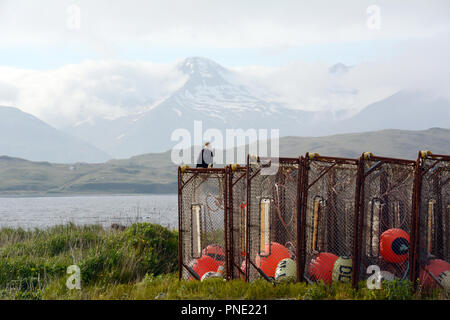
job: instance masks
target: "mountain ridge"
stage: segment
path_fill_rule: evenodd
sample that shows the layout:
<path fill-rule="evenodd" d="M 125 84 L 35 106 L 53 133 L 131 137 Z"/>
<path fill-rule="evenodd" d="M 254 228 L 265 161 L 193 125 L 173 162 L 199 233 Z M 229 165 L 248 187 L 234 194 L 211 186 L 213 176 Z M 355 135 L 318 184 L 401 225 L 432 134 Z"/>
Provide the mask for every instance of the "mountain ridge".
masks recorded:
<path fill-rule="evenodd" d="M 17 108 L 4 106 L 0 106 L 0 155 L 5 155 L 26 158 L 37 161 L 66 162 L 80 161 L 101 162 L 108 160 L 110 156 L 104 152 L 85 142 L 71 136 L 52 127 L 36 117 Z"/>
<path fill-rule="evenodd" d="M 47 139 L 39 139 L 44 145 L 37 143 L 34 134 L 29 135 L 18 143 L 13 144 L 20 152 L 11 149 L 10 141 L 14 141 L 14 134 L 22 135 L 31 117 L 24 117 L 20 130 L 10 127 L 0 138 L 0 154 L 23 157 L 34 160 L 44 160 L 69 163 L 74 161 L 101 162 L 111 158 L 124 159 L 137 155 L 152 152 L 163 152 L 175 146 L 179 141 L 172 141 L 172 135 L 176 129 L 185 129 L 191 135 L 195 134 L 193 121 L 201 121 L 203 134 L 209 129 L 218 129 L 225 137 L 226 129 L 266 129 L 279 129 L 281 137 L 293 136 L 314 137 L 388 129 L 423 130 L 432 127 L 450 128 L 450 101 L 431 96 L 424 92 L 401 90 L 392 95 L 367 106 L 355 115 L 348 117 L 344 111 L 337 115 L 330 112 L 293 109 L 264 97 L 252 86 L 246 86 L 244 81 L 237 79 L 238 74 L 209 59 L 200 57 L 189 57 L 178 63 L 175 67 L 183 76 L 184 82 L 167 96 L 143 111 L 111 120 L 99 118 L 79 122 L 73 126 L 62 130 L 66 137 L 56 139 L 59 143 L 53 143 Z M 339 63 L 330 67 L 329 72 L 336 78 L 346 77 L 354 67 Z M 30 149 L 40 152 L 40 156 L 36 157 L 26 151 Z M 335 95 L 344 90 L 337 85 Z M 47 124 L 36 118 L 32 119 L 37 122 L 41 121 L 42 126 Z M 74 154 L 78 149 L 84 156 Z M 74 144 L 77 139 L 76 147 L 67 147 Z M 63 136 L 60 129 L 58 135 Z"/>
<path fill-rule="evenodd" d="M 176 68 L 188 78 L 183 85 L 151 109 L 138 115 L 134 115 L 109 121 L 105 120 L 99 122 L 98 126 L 87 124 L 67 129 L 69 133 L 92 143 L 116 158 L 127 158 L 134 155 L 150 152 L 162 152 L 174 146 L 175 142 L 170 139 L 173 130 L 182 128 L 194 133 L 194 120 L 202 121 L 204 130 L 211 128 L 218 129 L 223 132 L 227 129 L 280 129 L 280 136 L 326 136 L 337 133 L 373 131 L 386 129 L 422 130 L 432 127 L 450 128 L 450 101 L 429 97 L 425 94 L 403 90 L 369 105 L 364 108 L 354 116 L 336 119 L 332 113 L 321 111 L 309 111 L 294 109 L 276 101 L 267 101 L 258 93 L 254 93 L 254 88 L 247 87 L 240 81 L 234 79 L 238 76 L 232 71 L 209 59 L 201 57 L 189 57 L 177 64 Z M 343 77 L 352 72 L 353 66 L 347 66 L 338 62 L 328 71 L 334 76 Z M 337 88 L 335 94 L 339 94 L 343 89 Z"/>
<path fill-rule="evenodd" d="M 152 153 L 135 156 L 128 159 L 112 160 L 98 164 L 81 163 L 65 164 L 58 164 L 46 162 L 34 162 L 22 159 L 0 156 L 0 195 L 31 195 L 42 194 L 47 195 L 125 193 L 177 193 L 177 166 L 171 162 L 171 150 L 163 153 Z M 386 130 L 372 132 L 345 134 L 339 134 L 327 137 L 284 137 L 280 139 L 280 156 L 287 157 L 297 157 L 303 155 L 307 152 L 316 152 L 325 156 L 335 156 L 356 158 L 360 156 L 362 152 L 370 151 L 376 155 L 416 160 L 418 150 L 430 150 L 437 154 L 450 154 L 450 129 L 434 128 L 424 131 Z M 191 159 L 195 161 L 196 154 Z"/>
<path fill-rule="evenodd" d="M 231 82 L 227 79 L 232 72 L 209 59 L 198 57 L 193 57 L 186 59 L 176 67 L 188 77 L 185 83 L 167 98 L 150 110 L 139 115 L 128 117 L 128 125 L 121 126 L 122 119 L 109 121 L 110 130 L 114 131 L 109 140 L 114 142 L 102 149 L 116 157 L 123 158 L 147 152 L 161 152 L 170 148 L 176 143 L 170 140 L 171 134 L 175 129 L 183 128 L 193 132 L 193 120 L 202 121 L 204 129 L 213 128 L 224 131 L 225 129 L 250 128 L 260 129 L 280 128 L 283 135 L 296 134 L 298 128 L 307 123 L 314 125 L 316 112 L 291 109 L 279 103 L 267 102 L 252 94 L 250 89 L 240 84 Z M 69 133 L 82 139 L 89 139 L 97 146 L 105 144 L 101 141 L 95 143 L 95 126 L 87 124 L 67 129 Z M 116 127 L 122 127 L 123 133 L 116 132 Z M 158 138 L 149 142 L 150 137 Z"/>

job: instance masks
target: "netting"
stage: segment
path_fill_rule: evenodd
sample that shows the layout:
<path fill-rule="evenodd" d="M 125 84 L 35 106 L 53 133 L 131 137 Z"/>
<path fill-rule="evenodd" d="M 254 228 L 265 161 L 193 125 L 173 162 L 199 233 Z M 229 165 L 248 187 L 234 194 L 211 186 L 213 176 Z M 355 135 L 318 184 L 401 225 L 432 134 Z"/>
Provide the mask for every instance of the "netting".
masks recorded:
<path fill-rule="evenodd" d="M 246 214 L 247 210 L 246 199 L 247 194 L 246 191 L 247 184 L 246 173 L 247 172 L 246 167 L 242 167 L 228 166 L 227 170 L 228 178 L 229 195 L 228 198 L 229 204 L 228 208 L 229 212 L 228 216 L 230 225 L 229 229 L 230 231 L 229 237 L 230 259 L 229 265 L 230 277 L 234 279 L 243 278 L 244 274 L 241 269 L 241 265 L 245 261 L 246 239 L 246 224 L 247 218 Z"/>
<path fill-rule="evenodd" d="M 363 169 L 361 184 L 360 228 L 361 236 L 360 235 L 359 253 L 360 261 L 358 279 L 363 280 L 370 276 L 367 272 L 369 266 L 375 265 L 380 268 L 382 278 L 391 280 L 395 278 L 407 280 L 409 276 L 409 264 L 411 221 L 413 201 L 415 161 L 400 160 L 376 157 L 371 156 L 369 159 L 361 158 Z"/>
<path fill-rule="evenodd" d="M 350 282 L 352 277 L 353 265 L 352 257 L 353 253 L 355 218 L 355 198 L 358 160 L 321 157 L 310 158 L 308 154 L 303 160 L 305 172 L 304 176 L 302 204 L 303 239 L 304 243 L 303 248 L 304 277 L 308 282 L 322 281 L 329 283 L 338 281 L 343 282 Z"/>
<path fill-rule="evenodd" d="M 450 286 L 449 280 L 450 276 L 450 210 L 450 156 L 430 156 L 424 159 L 420 159 L 421 163 L 421 187 L 420 194 L 418 247 L 416 251 L 418 254 L 418 274 L 421 286 L 427 289 L 433 288 L 437 286 Z"/>
<path fill-rule="evenodd" d="M 228 279 L 244 279 L 248 281 L 263 278 L 269 281 L 305 279 L 310 282 L 322 280 L 327 283 L 352 281 L 354 286 L 374 275 L 369 266 L 376 266 L 381 272 L 381 278 L 385 280 L 402 279 L 418 280 L 422 288 L 450 287 L 450 156 L 422 154 L 417 161 L 377 157 L 367 153 L 359 159 L 324 157 L 315 154 L 300 158 L 249 158 L 246 167 L 228 166 L 223 169 L 179 169 L 178 189 L 179 205 L 179 244 L 180 278 L 199 280 L 203 277 L 223 276 Z"/>
<path fill-rule="evenodd" d="M 210 276 L 225 272 L 226 268 L 227 245 L 226 234 L 226 213 L 225 206 L 227 194 L 225 169 L 179 169 L 179 206 L 180 276 L 184 279 L 195 279 L 199 280 L 206 274 Z"/>
<path fill-rule="evenodd" d="M 292 159 L 282 158 L 278 159 L 266 158 L 259 158 L 255 163 L 250 161 L 247 165 L 248 175 L 247 183 L 248 201 L 247 205 L 248 215 L 248 226 L 246 260 L 240 267 L 246 272 L 247 280 L 251 281 L 262 277 L 270 281 L 276 278 L 277 267 L 281 261 L 289 258 L 296 262 L 298 209 L 299 201 L 298 187 L 300 180 L 300 170 L 299 159 Z M 290 262 L 285 261 L 284 272 L 280 273 L 279 277 L 297 278 L 297 268 Z M 270 169 L 277 168 L 274 172 Z"/>

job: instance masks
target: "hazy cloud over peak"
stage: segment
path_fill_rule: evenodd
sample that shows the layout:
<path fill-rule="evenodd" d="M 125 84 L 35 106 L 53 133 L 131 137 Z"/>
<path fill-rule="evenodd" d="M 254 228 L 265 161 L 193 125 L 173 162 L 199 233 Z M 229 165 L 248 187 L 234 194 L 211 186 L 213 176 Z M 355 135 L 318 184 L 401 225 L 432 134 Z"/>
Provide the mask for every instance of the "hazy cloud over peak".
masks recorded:
<path fill-rule="evenodd" d="M 99 118 L 113 118 L 148 110 L 183 85 L 188 75 L 178 68 L 181 59 L 195 55 L 207 57 L 231 71 L 226 77 L 251 89 L 256 96 L 302 110 L 347 111 L 351 113 L 403 89 L 420 90 L 450 99 L 450 18 L 450 2 L 446 0 L 418 1 L 368 1 L 364 0 L 272 1 L 251 0 L 245 1 L 178 0 L 158 1 L 119 0 L 115 1 L 59 0 L 0 0 L 0 105 L 12 105 L 39 117 L 57 127 L 61 127 Z M 330 67 L 339 63 L 353 68 L 331 75 Z"/>
<path fill-rule="evenodd" d="M 183 84 L 184 76 L 171 65 L 164 65 L 145 62 L 111 61 L 87 61 L 77 65 L 68 65 L 55 70 L 43 71 L 17 69 L 6 67 L 0 67 L 0 105 L 12 105 L 18 107 L 43 119 L 58 127 L 64 126 L 99 117 L 111 119 L 149 109 L 168 94 Z"/>

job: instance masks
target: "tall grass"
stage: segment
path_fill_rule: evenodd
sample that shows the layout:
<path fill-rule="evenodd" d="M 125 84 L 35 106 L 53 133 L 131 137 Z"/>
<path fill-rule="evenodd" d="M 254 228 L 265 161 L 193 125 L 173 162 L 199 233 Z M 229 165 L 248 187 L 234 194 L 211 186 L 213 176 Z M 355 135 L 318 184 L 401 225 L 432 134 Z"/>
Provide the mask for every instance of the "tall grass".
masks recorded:
<path fill-rule="evenodd" d="M 146 223 L 136 223 L 123 230 L 106 229 L 100 226 L 78 226 L 71 224 L 57 226 L 44 230 L 0 229 L 0 299 L 397 299 L 446 299 L 445 293 L 437 290 L 431 293 L 419 292 L 413 295 L 411 289 L 411 283 L 404 281 L 384 282 L 382 290 L 367 290 L 363 284 L 358 291 L 347 284 L 338 284 L 327 286 L 322 284 L 308 285 L 304 283 L 287 283 L 274 285 L 263 280 L 248 283 L 238 280 L 226 282 L 219 279 L 213 279 L 202 282 L 198 281 L 178 281 L 176 273 L 177 267 L 177 251 L 178 237 L 177 233 L 159 225 Z M 81 289 L 70 290 L 66 287 L 67 267 L 74 264 L 80 266 L 81 276 Z"/>
<path fill-rule="evenodd" d="M 0 230 L 0 288 L 1 292 L 0 296 L 35 297 L 39 298 L 43 289 L 50 283 L 66 277 L 67 266 L 76 265 L 80 267 L 82 284 L 86 286 L 93 284 L 97 286 L 103 286 L 109 284 L 126 284 L 139 281 L 148 273 L 158 274 L 175 272 L 177 265 L 177 233 L 158 225 L 143 223 L 133 225 L 123 231 L 105 229 L 99 226 L 76 226 L 72 224 L 58 226 L 45 230 L 26 231 L 21 229 L 14 230 L 6 228 Z"/>

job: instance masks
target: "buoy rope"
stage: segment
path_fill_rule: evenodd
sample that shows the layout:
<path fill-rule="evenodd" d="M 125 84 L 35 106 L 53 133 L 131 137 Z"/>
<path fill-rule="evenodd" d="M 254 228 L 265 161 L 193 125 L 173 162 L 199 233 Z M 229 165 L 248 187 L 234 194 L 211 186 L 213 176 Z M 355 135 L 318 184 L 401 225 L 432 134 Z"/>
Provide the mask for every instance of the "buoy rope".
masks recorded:
<path fill-rule="evenodd" d="M 275 199 L 276 199 L 275 205 L 276 207 L 278 216 L 282 224 L 288 232 L 287 226 L 288 227 L 293 221 L 294 215 L 292 214 L 288 223 L 286 223 L 282 216 L 281 210 L 280 207 L 280 187 L 284 187 L 286 191 L 286 186 L 288 179 L 289 181 L 289 176 L 287 175 L 284 176 L 287 177 L 285 183 L 283 184 L 279 183 L 275 183 L 275 187 L 276 195 Z M 295 201 L 294 204 L 293 208 L 295 208 Z M 292 201 L 293 200 L 288 197 L 290 201 L 291 200 Z"/>

